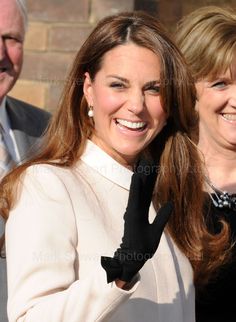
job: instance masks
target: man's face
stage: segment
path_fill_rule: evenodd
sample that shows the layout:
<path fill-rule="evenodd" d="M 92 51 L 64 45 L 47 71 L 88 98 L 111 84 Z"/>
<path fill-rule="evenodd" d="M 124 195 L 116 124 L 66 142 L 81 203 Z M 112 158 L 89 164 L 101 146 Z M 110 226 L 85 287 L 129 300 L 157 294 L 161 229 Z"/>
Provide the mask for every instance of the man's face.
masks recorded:
<path fill-rule="evenodd" d="M 17 4 L 15 0 L 0 0 L 0 103 L 5 95 L 11 90 L 17 79 L 21 71 L 23 60 L 23 43 L 25 30 L 24 29 L 24 25 L 23 18 Z"/>

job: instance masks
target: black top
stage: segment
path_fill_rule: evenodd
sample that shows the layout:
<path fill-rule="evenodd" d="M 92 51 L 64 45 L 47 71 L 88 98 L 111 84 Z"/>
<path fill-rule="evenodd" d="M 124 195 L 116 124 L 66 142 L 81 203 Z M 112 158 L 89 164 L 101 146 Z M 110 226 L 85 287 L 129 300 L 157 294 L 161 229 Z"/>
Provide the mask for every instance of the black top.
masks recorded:
<path fill-rule="evenodd" d="M 236 245 L 233 250 L 234 251 L 232 262 L 224 266 L 219 272 L 219 273 L 215 279 L 208 282 L 204 289 L 200 291 L 196 288 L 196 322 L 236 322 L 236 300 L 235 296 L 236 292 Z M 212 222 L 209 227 L 209 228 L 217 233 L 220 229 L 219 219 L 223 217 L 230 223 L 231 231 L 233 240 L 236 240 L 236 210 L 225 208 L 217 208 L 211 203 L 207 216 Z"/>

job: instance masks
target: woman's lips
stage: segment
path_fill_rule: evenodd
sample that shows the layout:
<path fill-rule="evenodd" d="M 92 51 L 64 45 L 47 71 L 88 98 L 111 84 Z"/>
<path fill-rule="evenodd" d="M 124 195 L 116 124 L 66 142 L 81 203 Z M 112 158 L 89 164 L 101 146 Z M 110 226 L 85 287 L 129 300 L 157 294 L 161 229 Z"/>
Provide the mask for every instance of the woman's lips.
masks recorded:
<path fill-rule="evenodd" d="M 221 115 L 225 120 L 230 121 L 236 121 L 236 114 L 232 113 L 222 113 Z"/>
<path fill-rule="evenodd" d="M 121 126 L 133 131 L 140 131 L 144 130 L 147 126 L 147 123 L 142 121 L 130 121 L 122 119 L 117 118 L 115 121 L 117 122 L 115 123 L 121 125 Z"/>

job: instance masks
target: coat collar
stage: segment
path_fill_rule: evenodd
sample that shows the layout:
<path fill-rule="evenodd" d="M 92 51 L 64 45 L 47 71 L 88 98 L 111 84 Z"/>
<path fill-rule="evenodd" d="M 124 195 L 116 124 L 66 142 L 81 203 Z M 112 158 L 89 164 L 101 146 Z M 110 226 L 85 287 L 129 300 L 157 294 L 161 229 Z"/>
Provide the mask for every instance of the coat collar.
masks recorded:
<path fill-rule="evenodd" d="M 85 150 L 82 156 L 81 155 L 81 160 L 89 166 L 108 179 L 113 182 L 128 190 L 130 189 L 131 179 L 133 172 L 116 161 L 95 144 L 92 141 L 88 140 Z"/>

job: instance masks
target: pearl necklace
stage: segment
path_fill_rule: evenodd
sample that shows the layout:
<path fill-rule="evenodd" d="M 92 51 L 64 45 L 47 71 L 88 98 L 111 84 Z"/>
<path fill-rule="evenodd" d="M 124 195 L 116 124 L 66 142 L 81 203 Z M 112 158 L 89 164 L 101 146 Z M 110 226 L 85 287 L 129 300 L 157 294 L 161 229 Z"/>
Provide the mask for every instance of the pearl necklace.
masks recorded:
<path fill-rule="evenodd" d="M 231 194 L 226 191 L 223 191 L 215 187 L 212 183 L 208 177 L 206 177 L 206 183 L 210 186 L 213 191 L 213 194 L 209 192 L 209 195 L 215 207 L 220 208 L 227 208 L 236 211 L 236 194 Z"/>

